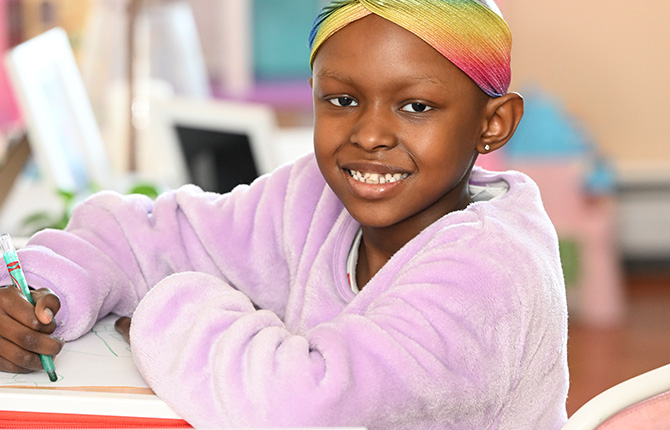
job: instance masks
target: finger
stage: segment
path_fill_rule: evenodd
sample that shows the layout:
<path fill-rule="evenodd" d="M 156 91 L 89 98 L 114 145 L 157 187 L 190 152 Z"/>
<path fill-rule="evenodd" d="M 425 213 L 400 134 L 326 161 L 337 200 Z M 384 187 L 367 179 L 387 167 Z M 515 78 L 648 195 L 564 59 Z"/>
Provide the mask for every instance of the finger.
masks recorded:
<path fill-rule="evenodd" d="M 23 350 L 27 352 L 48 355 L 57 355 L 61 350 L 64 344 L 62 339 L 53 337 L 30 328 L 13 319 L 9 315 L 0 315 L 0 326 L 2 329 L 2 339 L 16 346 L 19 350 Z M 8 351 L 16 353 L 14 349 L 10 345 L 4 344 Z M 4 349 L 0 349 L 0 355 L 6 356 Z"/>
<path fill-rule="evenodd" d="M 115 321 L 115 328 L 117 332 L 121 333 L 126 341 L 130 344 L 129 330 L 130 332 L 131 318 L 129 317 L 121 317 Z"/>
<path fill-rule="evenodd" d="M 42 325 L 36 316 L 34 307 L 19 290 L 13 287 L 0 287 L 0 314 L 5 314 L 27 327 L 41 328 Z"/>
<path fill-rule="evenodd" d="M 35 313 L 38 320 L 44 325 L 49 327 L 49 331 L 39 330 L 43 332 L 52 333 L 56 326 L 53 320 L 55 315 L 60 309 L 60 301 L 56 295 L 51 290 L 44 288 L 32 291 L 32 295 L 35 302 Z"/>
<path fill-rule="evenodd" d="M 15 373 L 29 373 L 33 371 L 39 369 L 28 369 L 20 367 L 0 356 L 0 372 Z"/>
<path fill-rule="evenodd" d="M 6 372 L 25 373 L 40 369 L 42 368 L 41 361 L 38 354 L 32 353 L 20 348 L 16 345 L 6 339 L 0 338 L 0 370 Z"/>
<path fill-rule="evenodd" d="M 39 308 L 36 306 L 35 312 L 38 319 L 41 323 L 45 325 L 49 325 L 54 319 L 54 314 L 52 310 L 48 307 L 39 307 Z"/>

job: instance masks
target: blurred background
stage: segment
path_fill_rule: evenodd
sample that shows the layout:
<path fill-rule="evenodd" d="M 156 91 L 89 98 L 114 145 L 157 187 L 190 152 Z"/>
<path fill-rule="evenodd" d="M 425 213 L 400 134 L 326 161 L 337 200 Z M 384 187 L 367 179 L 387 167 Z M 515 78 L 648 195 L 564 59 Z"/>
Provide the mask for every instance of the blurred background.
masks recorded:
<path fill-rule="evenodd" d="M 214 191 L 225 191 L 310 151 L 312 119 L 307 37 L 322 0 L 0 0 L 0 51 L 6 59 L 0 70 L 0 230 L 24 237 L 43 227 L 63 227 L 72 206 L 95 190 L 105 188 L 151 194 L 191 181 Z M 670 109 L 665 101 L 670 92 L 670 58 L 664 50 L 670 38 L 670 27 L 664 25 L 670 6 L 659 0 L 648 0 L 643 8 L 618 0 L 609 2 L 500 0 L 499 4 L 514 34 L 512 89 L 524 95 L 527 112 L 513 140 L 500 151 L 480 157 L 478 164 L 487 169 L 520 169 L 535 179 L 541 189 L 545 206 L 558 231 L 570 313 L 569 358 L 571 371 L 570 414 L 592 397 L 619 382 L 670 362 L 670 143 L 664 131 Z"/>

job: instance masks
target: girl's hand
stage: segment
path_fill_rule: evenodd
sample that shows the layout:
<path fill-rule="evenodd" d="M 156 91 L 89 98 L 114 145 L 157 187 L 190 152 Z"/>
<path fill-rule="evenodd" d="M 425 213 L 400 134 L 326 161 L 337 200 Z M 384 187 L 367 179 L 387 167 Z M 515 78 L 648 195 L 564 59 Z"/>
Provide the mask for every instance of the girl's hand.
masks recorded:
<path fill-rule="evenodd" d="M 126 341 L 130 344 L 129 330 L 130 332 L 131 318 L 129 317 L 121 317 L 115 321 L 115 328 L 117 332 L 121 333 Z"/>
<path fill-rule="evenodd" d="M 50 336 L 57 327 L 53 317 L 60 310 L 60 302 L 57 296 L 47 289 L 32 290 L 32 297 L 37 305 L 33 306 L 18 289 L 12 286 L 0 287 L 0 371 L 16 373 L 26 373 L 43 368 L 38 354 L 55 356 L 60 352 L 64 344 L 62 340 Z"/>

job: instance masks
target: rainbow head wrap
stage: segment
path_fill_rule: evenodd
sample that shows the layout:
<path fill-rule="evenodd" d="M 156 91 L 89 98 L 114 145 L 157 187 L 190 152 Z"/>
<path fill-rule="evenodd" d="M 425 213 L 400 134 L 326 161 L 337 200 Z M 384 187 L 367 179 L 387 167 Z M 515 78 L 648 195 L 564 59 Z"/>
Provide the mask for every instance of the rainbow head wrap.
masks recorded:
<path fill-rule="evenodd" d="M 510 54 L 512 41 L 511 32 L 500 11 L 492 0 L 332 0 L 321 11 L 315 20 L 309 38 L 311 52 L 310 61 L 311 66 L 320 46 L 332 35 L 347 25 L 370 14 L 376 14 L 400 26 L 418 36 L 439 52 L 470 77 L 484 92 L 493 97 L 497 97 L 507 93 L 511 80 Z"/>

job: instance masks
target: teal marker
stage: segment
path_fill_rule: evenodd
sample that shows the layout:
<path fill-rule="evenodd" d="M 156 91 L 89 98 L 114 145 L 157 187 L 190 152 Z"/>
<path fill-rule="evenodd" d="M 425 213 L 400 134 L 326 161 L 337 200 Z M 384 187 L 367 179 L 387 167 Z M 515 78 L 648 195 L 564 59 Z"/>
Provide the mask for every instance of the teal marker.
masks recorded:
<path fill-rule="evenodd" d="M 9 234 L 4 233 L 0 237 L 0 247 L 10 276 L 15 287 L 21 291 L 31 304 L 36 305 L 29 290 L 14 247 Z M 49 377 L 52 382 L 56 382 L 58 378 L 55 369 L 52 356 L 39 354 L 43 366 Z"/>

